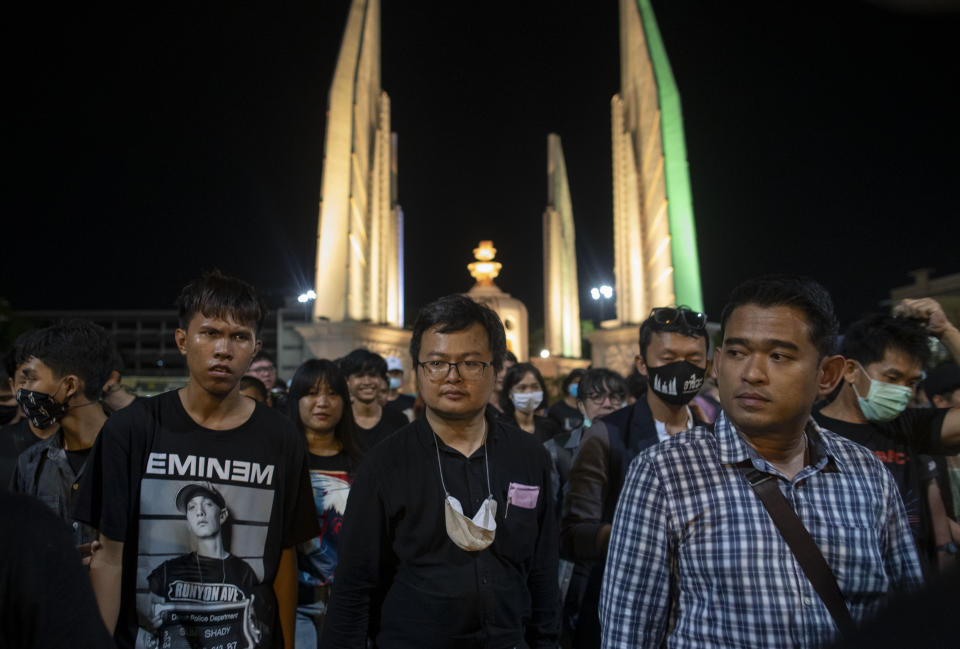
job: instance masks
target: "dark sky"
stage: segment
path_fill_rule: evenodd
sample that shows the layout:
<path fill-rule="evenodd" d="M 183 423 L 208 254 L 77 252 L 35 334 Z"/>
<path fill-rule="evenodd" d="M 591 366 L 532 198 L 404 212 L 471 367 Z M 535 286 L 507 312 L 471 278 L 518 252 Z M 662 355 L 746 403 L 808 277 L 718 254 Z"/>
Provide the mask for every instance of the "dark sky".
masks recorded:
<path fill-rule="evenodd" d="M 9 18 L 4 39 L 8 64 L 4 234 L 0 293 L 17 309 L 100 308 L 168 308 L 183 284 L 204 269 L 215 267 L 251 280 L 275 302 L 312 284 L 327 93 L 348 7 L 346 0 L 305 3 L 197 3 L 186 14 L 181 6 L 102 5 L 61 10 L 27 9 Z M 832 291 L 845 321 L 875 306 L 893 286 L 909 283 L 908 270 L 932 265 L 941 274 L 960 272 L 956 196 L 960 171 L 960 85 L 955 53 L 960 13 L 904 13 L 853 0 L 720 3 L 713 0 L 661 0 L 654 3 L 682 98 L 706 307 L 714 319 L 735 282 L 763 272 L 801 272 L 819 278 Z M 499 286 L 528 303 L 532 328 L 542 325 L 541 219 L 546 197 L 546 135 L 553 130 L 562 136 L 575 214 L 583 317 L 597 315 L 586 294 L 590 286 L 613 279 L 609 100 L 619 87 L 617 2 L 535 2 L 492 4 L 383 0 L 382 86 L 391 95 L 393 126 L 399 137 L 400 200 L 406 214 L 407 321 L 425 301 L 472 285 L 465 267 L 479 238 L 493 239 L 504 267 Z"/>

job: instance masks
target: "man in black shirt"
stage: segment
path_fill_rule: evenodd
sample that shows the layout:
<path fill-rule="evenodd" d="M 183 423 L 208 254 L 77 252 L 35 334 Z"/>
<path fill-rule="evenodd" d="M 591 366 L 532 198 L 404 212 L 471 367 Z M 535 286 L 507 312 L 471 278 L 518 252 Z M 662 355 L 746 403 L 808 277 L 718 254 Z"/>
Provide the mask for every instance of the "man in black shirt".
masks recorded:
<path fill-rule="evenodd" d="M 383 407 L 378 399 L 381 386 L 388 383 L 386 361 L 379 355 L 365 349 L 356 349 L 338 361 L 338 365 L 346 378 L 352 401 L 352 406 L 357 436 L 364 449 L 369 449 L 409 422 L 407 417 L 397 410 Z"/>
<path fill-rule="evenodd" d="M 230 646 L 239 649 L 293 648 L 297 583 L 295 546 L 319 533 L 309 480 L 305 442 L 286 416 L 239 394 L 238 383 L 261 344 L 259 337 L 266 310 L 252 286 L 214 270 L 186 285 L 178 300 L 180 326 L 175 333 L 176 346 L 185 357 L 190 379 L 185 388 L 138 401 L 109 417 L 90 456 L 91 465 L 79 490 L 76 517 L 99 528 L 102 549 L 93 555 L 89 573 L 101 612 L 119 647 L 139 649 L 160 646 L 211 649 Z M 197 603 L 191 612 L 168 613 L 157 629 L 154 595 L 164 585 L 167 599 L 188 598 Z M 180 556 L 167 566 L 183 573 L 165 584 L 156 568 Z M 233 522 L 229 543 L 220 536 L 219 524 L 227 519 L 226 502 Z M 182 555 L 192 556 L 196 569 L 190 573 Z M 250 609 L 256 610 L 256 633 L 251 632 Z M 206 503 L 204 511 L 188 511 L 189 504 Z"/>
<path fill-rule="evenodd" d="M 865 317 L 849 327 L 838 352 L 846 358 L 846 369 L 836 398 L 813 416 L 819 424 L 872 450 L 894 475 L 903 499 L 925 573 L 931 574 L 952 549 L 949 545 L 949 525 L 929 458 L 920 454 L 944 455 L 960 445 L 960 409 L 905 408 L 922 376 L 923 368 L 929 355 L 928 334 L 938 337 L 956 359 L 960 356 L 960 331 L 948 321 L 939 304 L 932 299 L 904 300 L 895 310 L 896 317 L 879 314 Z"/>
<path fill-rule="evenodd" d="M 556 647 L 558 628 L 558 533 L 550 490 L 550 459 L 544 448 L 531 436 L 488 415 L 485 411 L 506 351 L 503 325 L 493 311 L 462 296 L 447 296 L 423 308 L 415 324 L 410 347 L 420 391 L 426 406 L 425 416 L 373 448 L 359 467 L 347 504 L 334 588 L 321 642 L 322 647 L 363 649 L 369 632 L 380 649 L 477 647 L 504 649 L 527 645 L 530 649 Z"/>
<path fill-rule="evenodd" d="M 29 331 L 18 336 L 13 346 L 4 357 L 3 362 L 5 373 L 7 377 L 4 381 L 8 386 L 15 411 L 11 420 L 0 429 L 0 491 L 8 490 L 19 455 L 33 445 L 55 434 L 60 426 L 56 424 L 44 429 L 37 428 L 23 414 L 23 410 L 16 401 L 16 392 L 25 382 L 23 367 L 26 358 L 23 351 L 29 338 L 36 331 Z"/>
<path fill-rule="evenodd" d="M 23 382 L 17 390 L 17 399 L 33 426 L 43 430 L 60 425 L 56 433 L 29 448 L 19 456 L 11 483 L 11 490 L 32 495 L 45 503 L 71 527 L 75 543 L 85 555 L 89 554 L 90 544 L 98 538 L 94 528 L 73 519 L 72 508 L 80 480 L 85 471 L 90 450 L 107 418 L 99 401 L 102 388 L 108 377 L 113 343 L 104 329 L 93 323 L 81 320 L 74 320 L 45 328 L 34 333 L 23 347 L 25 359 L 18 371 L 23 374 Z"/>

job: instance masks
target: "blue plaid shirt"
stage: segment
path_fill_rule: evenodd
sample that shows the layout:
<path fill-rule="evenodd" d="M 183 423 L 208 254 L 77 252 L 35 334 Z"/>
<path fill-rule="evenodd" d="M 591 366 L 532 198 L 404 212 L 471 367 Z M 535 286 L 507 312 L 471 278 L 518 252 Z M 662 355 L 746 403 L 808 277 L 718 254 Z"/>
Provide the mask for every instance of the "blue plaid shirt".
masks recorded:
<path fill-rule="evenodd" d="M 749 461 L 759 470 L 776 476 L 780 487 L 831 566 L 855 622 L 875 612 L 890 592 L 912 589 L 921 583 L 920 566 L 897 487 L 890 473 L 869 450 L 817 426 L 812 419 L 806 428 L 811 460 L 791 481 L 756 454 L 721 412 L 713 432 L 701 427 L 686 431 L 640 454 L 630 466 L 614 519 L 600 603 L 603 645 L 605 649 L 636 648 L 820 648 L 835 639 L 836 625 L 738 466 Z"/>

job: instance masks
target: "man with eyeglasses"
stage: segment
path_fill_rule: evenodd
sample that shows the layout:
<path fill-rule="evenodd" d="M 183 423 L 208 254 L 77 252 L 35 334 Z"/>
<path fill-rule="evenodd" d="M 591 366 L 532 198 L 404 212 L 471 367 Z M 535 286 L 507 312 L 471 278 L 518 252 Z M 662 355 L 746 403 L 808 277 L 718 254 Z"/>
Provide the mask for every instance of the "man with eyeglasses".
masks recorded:
<path fill-rule="evenodd" d="M 597 612 L 603 575 L 603 560 L 606 556 L 614 513 L 628 467 L 639 452 L 684 430 L 703 424 L 687 406 L 702 387 L 707 365 L 708 342 L 705 315 L 683 307 L 654 308 L 639 330 L 639 353 L 635 358 L 636 369 L 649 382 L 646 395 L 634 404 L 605 415 L 587 429 L 570 471 L 569 487 L 563 503 L 561 542 L 564 558 L 592 564 L 573 635 L 574 647 L 600 647 L 600 626 Z M 609 396 L 587 387 L 582 398 L 596 400 Z M 622 389 L 618 396 L 623 401 Z"/>
<path fill-rule="evenodd" d="M 369 636 L 381 648 L 556 648 L 558 632 L 558 531 L 550 490 L 551 458 L 533 436 L 491 415 L 487 406 L 506 352 L 504 327 L 495 312 L 461 295 L 441 298 L 421 310 L 413 329 L 410 350 L 426 415 L 373 447 L 358 468 L 347 504 L 333 591 L 320 644 L 323 648 L 365 648 Z"/>

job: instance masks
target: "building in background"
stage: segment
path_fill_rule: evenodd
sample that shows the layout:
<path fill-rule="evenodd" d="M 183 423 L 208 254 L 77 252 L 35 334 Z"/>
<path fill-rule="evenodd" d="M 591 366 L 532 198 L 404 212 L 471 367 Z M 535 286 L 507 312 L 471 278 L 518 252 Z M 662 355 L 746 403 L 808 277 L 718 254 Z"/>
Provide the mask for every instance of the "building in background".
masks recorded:
<path fill-rule="evenodd" d="M 515 354 L 521 362 L 528 360 L 529 331 L 528 311 L 524 303 L 502 291 L 493 281 L 499 274 L 503 264 L 495 260 L 496 251 L 492 241 L 481 241 L 474 251 L 475 261 L 467 265 L 470 275 L 477 281 L 465 295 L 475 301 L 489 307 L 499 315 L 505 329 L 507 349 Z"/>

